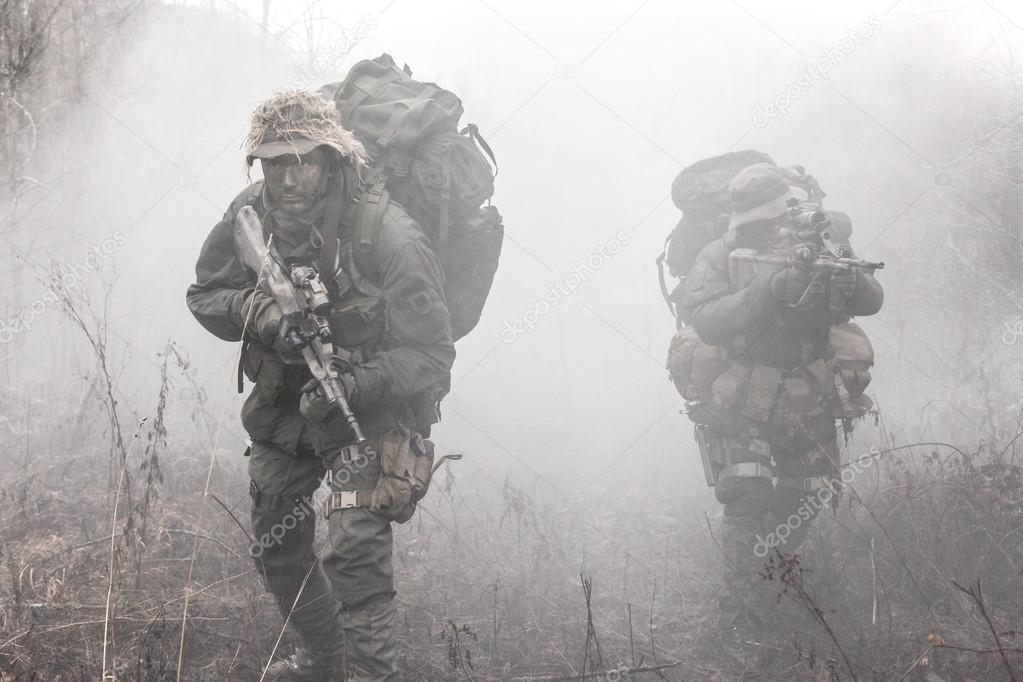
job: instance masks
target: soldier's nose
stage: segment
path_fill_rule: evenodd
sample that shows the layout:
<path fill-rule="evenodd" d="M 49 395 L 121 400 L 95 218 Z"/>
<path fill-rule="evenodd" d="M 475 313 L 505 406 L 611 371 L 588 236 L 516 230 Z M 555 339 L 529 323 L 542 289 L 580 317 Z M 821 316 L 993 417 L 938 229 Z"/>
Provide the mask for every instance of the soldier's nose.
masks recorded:
<path fill-rule="evenodd" d="M 292 189 L 298 186 L 298 173 L 296 167 L 290 166 L 285 168 L 282 180 L 283 186 L 287 189 Z"/>

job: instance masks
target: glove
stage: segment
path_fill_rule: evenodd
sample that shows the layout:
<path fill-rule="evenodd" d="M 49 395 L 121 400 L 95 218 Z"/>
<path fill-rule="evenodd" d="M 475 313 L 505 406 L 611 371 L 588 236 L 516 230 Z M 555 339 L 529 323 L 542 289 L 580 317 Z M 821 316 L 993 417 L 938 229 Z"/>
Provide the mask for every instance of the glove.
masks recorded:
<path fill-rule="evenodd" d="M 859 277 L 859 273 L 853 269 L 849 269 L 832 275 L 830 282 L 833 295 L 839 297 L 843 303 L 854 296 Z"/>
<path fill-rule="evenodd" d="M 316 424 L 323 422 L 336 408 L 336 404 L 329 403 L 321 385 L 312 380 L 303 390 L 299 405 L 300 412 L 307 421 Z M 347 401 L 351 403 L 356 391 L 354 378 L 349 374 L 341 374 L 339 378 Z"/>
<path fill-rule="evenodd" d="M 808 271 L 794 266 L 790 266 L 780 271 L 775 273 L 770 277 L 769 284 L 771 292 L 777 300 L 789 304 L 795 304 L 802 298 L 811 280 L 811 276 Z"/>
<path fill-rule="evenodd" d="M 250 292 L 243 303 L 241 310 L 242 319 L 249 338 L 259 341 L 281 353 L 293 354 L 302 347 L 296 347 L 286 338 L 290 327 L 284 323 L 283 313 L 278 303 L 269 295 L 262 290 L 257 288 Z"/>

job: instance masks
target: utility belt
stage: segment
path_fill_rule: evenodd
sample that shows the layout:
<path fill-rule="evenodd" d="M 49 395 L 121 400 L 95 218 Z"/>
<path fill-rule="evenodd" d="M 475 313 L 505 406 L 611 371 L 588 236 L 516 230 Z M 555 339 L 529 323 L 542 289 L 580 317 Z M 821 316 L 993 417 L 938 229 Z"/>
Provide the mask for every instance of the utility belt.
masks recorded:
<path fill-rule="evenodd" d="M 354 508 L 365 508 L 381 514 L 399 523 L 404 523 L 412 518 L 417 504 L 427 493 L 435 466 L 434 444 L 416 432 L 403 427 L 395 427 L 373 438 L 361 446 L 354 444 L 344 446 L 328 459 L 329 483 L 330 493 L 325 505 L 327 518 L 336 511 Z M 311 510 L 314 501 L 303 497 L 291 498 L 278 494 L 272 495 L 263 493 L 253 480 L 250 484 L 250 494 L 254 508 L 272 512 L 280 511 L 286 503 Z M 447 459 L 460 459 L 462 455 L 445 455 L 436 465 Z M 310 456 L 307 454 L 285 453 L 293 457 Z M 260 441 L 269 448 L 284 452 L 275 446 Z M 376 471 L 375 480 L 366 474 Z"/>

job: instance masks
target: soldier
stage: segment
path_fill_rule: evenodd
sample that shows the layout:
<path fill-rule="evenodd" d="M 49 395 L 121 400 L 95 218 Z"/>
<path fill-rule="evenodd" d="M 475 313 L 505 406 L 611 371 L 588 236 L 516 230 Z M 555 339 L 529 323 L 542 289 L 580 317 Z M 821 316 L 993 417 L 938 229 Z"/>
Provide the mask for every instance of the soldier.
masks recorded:
<path fill-rule="evenodd" d="M 690 415 L 712 463 L 716 498 L 724 505 L 720 534 L 725 556 L 724 587 L 719 603 L 720 622 L 728 642 L 745 662 L 754 651 L 748 642 L 762 643 L 769 629 L 777 628 L 779 613 L 769 613 L 778 593 L 760 575 L 770 551 L 794 552 L 806 535 L 811 520 L 821 508 L 819 491 L 833 488 L 840 469 L 836 421 L 841 420 L 847 428 L 870 407 L 862 393 L 870 374 L 852 369 L 870 343 L 856 325 L 848 324 L 851 317 L 878 313 L 884 292 L 868 268 L 817 270 L 805 263 L 786 265 L 808 234 L 793 216 L 793 192 L 785 173 L 772 163 L 758 163 L 741 170 L 729 184 L 732 212 L 727 234 L 702 249 L 688 277 L 680 312 L 712 352 L 695 355 L 714 358 L 718 365 L 704 384 L 701 398 L 691 404 Z M 849 257 L 848 239 L 852 227 L 844 213 L 829 213 L 832 236 Z M 706 374 L 709 368 L 693 366 L 693 375 Z M 872 357 L 859 359 L 869 366 Z M 795 513 L 799 524 L 789 523 Z"/>
<path fill-rule="evenodd" d="M 187 289 L 187 304 L 199 323 L 224 341 L 243 341 L 243 370 L 255 384 L 240 415 L 251 440 L 249 465 L 254 557 L 266 587 L 303 644 L 296 654 L 271 666 L 269 678 L 397 680 L 391 520 L 408 510 L 392 509 L 387 514 L 370 504 L 388 446 L 422 448 L 431 423 L 437 422 L 435 402 L 449 381 L 454 356 L 450 320 L 443 293 L 443 273 L 427 238 L 396 203 L 381 207 L 371 228 L 358 200 L 365 151 L 343 126 L 333 104 L 310 93 L 290 91 L 274 95 L 255 109 L 247 142 L 247 164 L 259 159 L 265 179 L 252 184 L 237 197 L 206 240 L 196 266 L 196 282 Z M 287 261 L 316 266 L 330 293 L 330 320 L 347 400 L 357 415 L 371 445 L 368 457 L 352 449 L 354 435 L 336 410 L 330 413 L 318 392 L 302 393 L 312 376 L 289 342 L 291 320 L 282 317 L 280 305 L 257 285 L 256 273 L 241 264 L 233 236 L 234 218 L 243 206 L 253 206 L 279 254 Z M 312 549 L 316 513 L 310 500 L 329 471 L 332 494 L 328 508 L 329 551 L 318 559 Z M 371 254 L 360 248 L 362 229 L 376 229 Z"/>

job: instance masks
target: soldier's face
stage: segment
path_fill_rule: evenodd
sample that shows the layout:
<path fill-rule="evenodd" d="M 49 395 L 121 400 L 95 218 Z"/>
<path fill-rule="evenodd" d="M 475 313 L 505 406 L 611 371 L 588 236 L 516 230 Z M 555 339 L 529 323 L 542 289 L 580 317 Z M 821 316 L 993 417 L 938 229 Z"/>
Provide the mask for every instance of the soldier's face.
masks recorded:
<path fill-rule="evenodd" d="M 260 159 L 268 193 L 272 201 L 282 212 L 294 215 L 301 214 L 311 208 L 326 186 L 327 172 L 326 158 L 321 148 L 317 148 L 307 154 L 301 155 L 289 154 L 268 159 Z"/>

